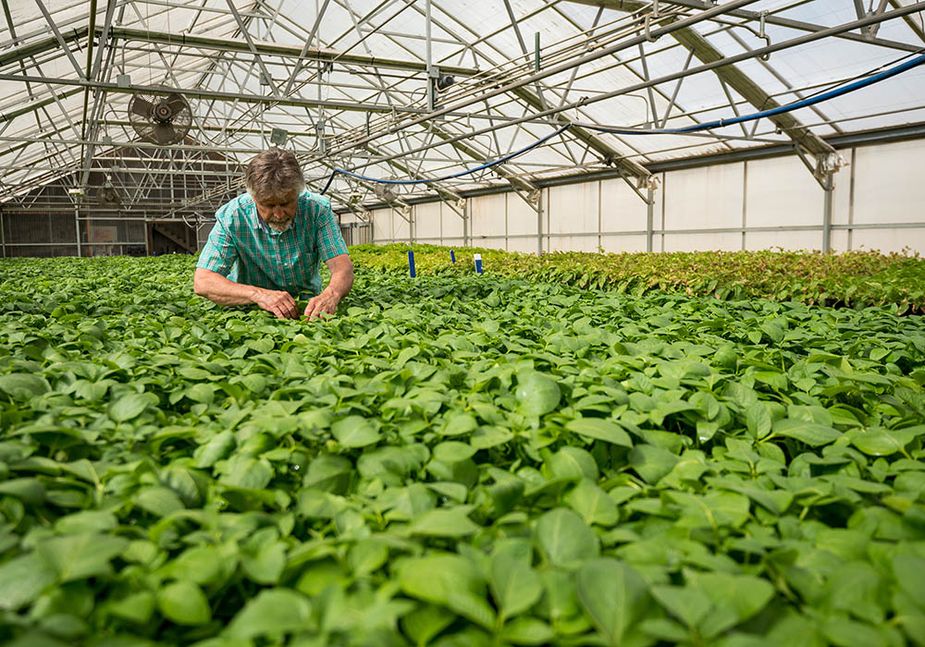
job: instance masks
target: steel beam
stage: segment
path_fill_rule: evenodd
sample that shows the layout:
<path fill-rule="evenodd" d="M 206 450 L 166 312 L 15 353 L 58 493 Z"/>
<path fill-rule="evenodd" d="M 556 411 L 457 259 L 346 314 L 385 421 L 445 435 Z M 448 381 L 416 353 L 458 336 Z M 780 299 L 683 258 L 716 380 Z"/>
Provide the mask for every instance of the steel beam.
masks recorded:
<path fill-rule="evenodd" d="M 734 64 L 728 64 L 713 70 L 722 83 L 726 83 L 758 110 L 773 109 L 780 105 Z M 833 149 L 796 119 L 791 113 L 784 113 L 770 118 L 779 128 L 804 149 L 817 156 L 831 153 Z M 671 36 L 703 63 L 709 64 L 721 61 L 727 57 L 715 47 L 708 40 L 693 29 L 680 29 L 671 32 Z M 650 3 L 637 0 L 571 0 L 581 4 L 609 8 L 618 8 L 624 11 L 636 12 L 651 7 Z M 668 18 L 668 24 L 676 22 L 676 18 Z"/>
<path fill-rule="evenodd" d="M 274 56 L 282 58 L 308 59 L 350 65 L 406 70 L 416 72 L 426 72 L 426 64 L 421 62 L 352 54 L 327 49 L 309 48 L 282 44 L 253 41 L 253 51 L 247 41 L 233 39 L 135 29 L 123 27 L 113 27 L 112 32 L 115 37 L 126 40 L 196 48 L 227 52 L 255 53 L 266 56 Z M 460 66 L 440 66 L 447 73 L 462 76 L 472 76 L 479 73 L 479 69 Z"/>

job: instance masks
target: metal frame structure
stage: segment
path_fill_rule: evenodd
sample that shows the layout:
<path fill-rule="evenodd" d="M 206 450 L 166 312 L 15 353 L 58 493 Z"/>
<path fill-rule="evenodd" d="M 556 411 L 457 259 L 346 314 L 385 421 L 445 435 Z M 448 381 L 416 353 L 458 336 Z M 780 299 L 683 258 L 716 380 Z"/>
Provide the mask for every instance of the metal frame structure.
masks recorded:
<path fill-rule="evenodd" d="M 320 189 L 335 166 L 377 177 L 428 180 L 493 159 L 570 122 L 571 128 L 539 150 L 470 177 L 444 182 L 381 190 L 369 182 L 335 179 L 330 196 L 336 208 L 365 220 L 369 209 L 387 203 L 410 219 L 410 203 L 441 199 L 469 226 L 465 196 L 488 190 L 512 190 L 536 211 L 542 253 L 543 186 L 609 175 L 622 178 L 653 211 L 659 165 L 706 156 L 747 155 L 772 147 L 801 157 L 830 198 L 840 161 L 829 139 L 865 129 L 879 118 L 883 134 L 925 119 L 925 84 L 920 84 L 913 101 L 898 101 L 873 116 L 824 105 L 702 135 L 634 137 L 594 131 L 596 124 L 631 128 L 678 127 L 769 108 L 807 96 L 835 78 L 801 80 L 776 59 L 828 41 L 850 49 L 856 60 L 830 60 L 828 68 L 844 79 L 925 48 L 925 2 L 906 0 L 854 1 L 846 13 L 816 11 L 819 20 L 806 19 L 824 0 L 501 0 L 489 4 L 446 0 L 61 0 L 1 0 L 5 23 L 0 41 L 0 218 L 38 212 L 73 214 L 78 254 L 89 223 L 121 217 L 206 222 L 216 207 L 242 190 L 241 167 L 252 154 L 270 145 L 270 132 L 281 129 L 304 163 L 310 188 Z M 186 140 L 167 147 L 139 141 L 128 120 L 127 105 L 132 94 L 154 86 L 183 93 L 193 107 L 193 128 Z M 113 186 L 123 198 L 118 206 L 93 202 L 102 186 Z"/>

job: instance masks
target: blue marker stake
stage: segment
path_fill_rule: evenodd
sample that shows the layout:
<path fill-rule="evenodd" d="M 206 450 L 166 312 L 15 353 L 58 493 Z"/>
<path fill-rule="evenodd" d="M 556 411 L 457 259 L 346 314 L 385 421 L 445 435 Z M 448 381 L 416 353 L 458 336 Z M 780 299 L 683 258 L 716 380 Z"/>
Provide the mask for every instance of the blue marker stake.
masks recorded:
<path fill-rule="evenodd" d="M 454 250 L 451 249 L 450 252 L 450 257 L 451 263 L 455 264 L 456 263 L 456 259 Z"/>
<path fill-rule="evenodd" d="M 483 274 L 482 259 L 480 254 L 474 254 L 474 260 L 476 273 Z"/>
<path fill-rule="evenodd" d="M 416 275 L 416 270 L 415 263 L 414 254 L 413 250 L 408 249 L 408 261 L 410 277 L 415 279 Z"/>

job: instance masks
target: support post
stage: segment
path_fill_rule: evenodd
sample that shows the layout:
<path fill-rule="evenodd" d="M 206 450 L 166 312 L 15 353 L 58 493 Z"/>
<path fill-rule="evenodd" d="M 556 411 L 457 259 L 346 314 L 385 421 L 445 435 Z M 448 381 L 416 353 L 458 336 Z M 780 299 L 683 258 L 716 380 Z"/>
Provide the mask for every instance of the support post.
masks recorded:
<path fill-rule="evenodd" d="M 545 210 L 543 200 L 543 189 L 538 189 L 537 192 L 536 206 L 537 218 L 537 236 L 538 248 L 537 252 L 539 256 L 543 254 L 543 219 Z"/>
<path fill-rule="evenodd" d="M 831 250 L 831 233 L 833 218 L 834 202 L 833 198 L 834 190 L 834 174 L 830 172 L 825 175 L 823 186 L 824 194 L 823 232 L 822 249 L 823 253 L 829 253 Z"/>
<path fill-rule="evenodd" d="M 1 210 L 0 213 L 0 253 L 4 259 L 7 255 L 6 251 L 5 234 L 5 227 L 4 216 Z"/>
<path fill-rule="evenodd" d="M 466 199 L 463 209 L 463 246 L 466 247 L 470 246 L 470 230 L 469 232 L 470 224 L 470 210 L 469 201 Z"/>
<path fill-rule="evenodd" d="M 75 205 L 74 210 L 75 234 L 76 247 L 77 251 L 77 256 L 82 257 L 81 244 L 80 220 L 79 207 Z"/>
<path fill-rule="evenodd" d="M 647 206 L 646 235 L 646 252 L 653 252 L 654 220 L 654 206 L 655 202 L 654 195 L 654 188 L 650 185 L 647 190 L 647 198 L 646 202 Z"/>

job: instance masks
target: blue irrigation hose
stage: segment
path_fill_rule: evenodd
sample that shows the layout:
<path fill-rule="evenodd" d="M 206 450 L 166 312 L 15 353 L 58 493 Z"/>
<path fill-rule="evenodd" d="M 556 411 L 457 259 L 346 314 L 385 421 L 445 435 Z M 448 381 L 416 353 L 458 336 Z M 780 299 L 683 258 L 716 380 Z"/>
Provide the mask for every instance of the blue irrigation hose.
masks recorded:
<path fill-rule="evenodd" d="M 434 183 L 466 176 L 504 163 L 513 158 L 530 151 L 562 133 L 572 125 L 566 124 L 554 132 L 520 149 L 507 154 L 495 160 L 490 161 L 473 168 L 464 170 L 456 173 L 436 178 L 408 180 L 394 180 L 369 177 L 338 167 L 334 168 L 327 182 L 321 192 L 322 196 L 329 189 L 336 175 L 340 174 L 360 180 L 390 185 L 413 185 Z"/>
<path fill-rule="evenodd" d="M 682 134 L 714 129 L 774 116 L 812 106 L 845 95 L 898 75 L 925 63 L 925 54 L 921 54 L 909 60 L 880 72 L 808 98 L 766 110 L 750 114 L 677 128 L 643 130 L 604 126 L 582 125 L 586 129 L 613 134 L 626 135 Z M 472 174 L 506 162 L 539 146 L 562 133 L 570 127 L 570 122 L 550 134 L 525 147 L 473 168 L 437 178 L 408 180 L 392 180 L 369 177 L 338 167 L 334 168 L 324 187 L 320 193 L 325 194 L 338 174 L 364 181 L 390 185 L 410 185 L 429 184 L 457 178 Z"/>
<path fill-rule="evenodd" d="M 818 104 L 869 86 L 900 74 L 925 63 L 925 53 L 910 60 L 878 73 L 805 99 L 755 113 L 678 128 L 644 130 L 616 128 L 604 126 L 582 126 L 592 130 L 623 135 L 676 134 L 681 134 L 713 129 L 774 116 Z"/>

